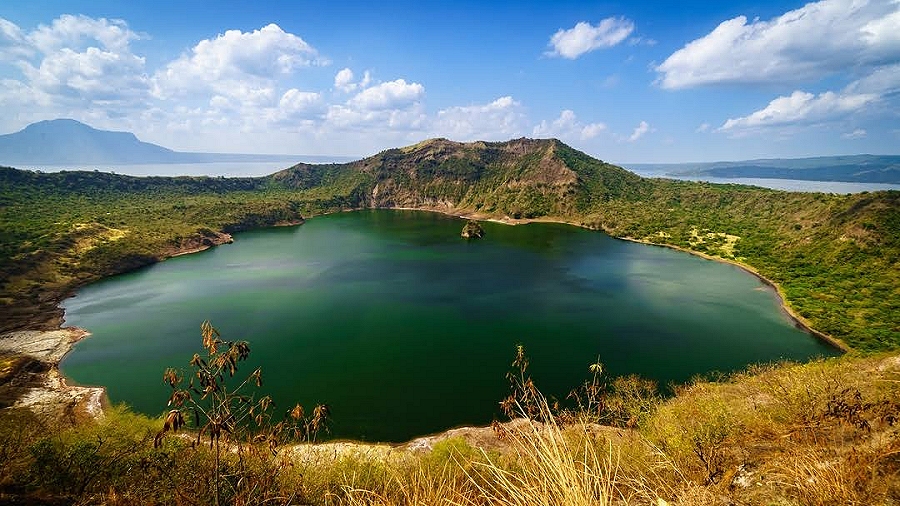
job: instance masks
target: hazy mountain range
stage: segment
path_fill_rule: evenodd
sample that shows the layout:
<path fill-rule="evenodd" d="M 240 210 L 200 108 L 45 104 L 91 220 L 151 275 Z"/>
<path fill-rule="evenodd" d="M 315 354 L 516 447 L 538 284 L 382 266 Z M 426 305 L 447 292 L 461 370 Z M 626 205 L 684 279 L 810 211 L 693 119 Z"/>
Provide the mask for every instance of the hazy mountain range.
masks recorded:
<path fill-rule="evenodd" d="M 21 166 L 59 165 L 176 164 L 218 162 L 274 162 L 295 163 L 301 159 L 309 163 L 322 163 L 350 161 L 350 157 L 179 152 L 154 144 L 140 141 L 133 133 L 99 130 L 71 119 L 57 119 L 34 123 L 17 132 L 0 136 L 0 165 Z M 792 159 L 765 159 L 725 162 L 662 164 L 630 164 L 625 167 L 645 175 L 681 178 L 761 178 L 818 181 L 839 181 L 865 183 L 900 183 L 900 155 L 850 155 Z"/>
<path fill-rule="evenodd" d="M 628 164 L 627 168 L 646 175 L 699 178 L 754 178 L 787 179 L 815 181 L 838 181 L 864 183 L 900 183 L 900 155 L 864 155 L 832 156 L 791 159 L 762 159 L 727 162 L 663 164 Z"/>
<path fill-rule="evenodd" d="M 220 162 L 279 162 L 296 163 L 300 158 L 312 162 L 348 161 L 352 158 L 341 157 L 298 155 L 276 155 L 182 152 L 176 151 L 154 144 L 140 141 L 133 133 L 100 130 L 71 119 L 56 119 L 34 123 L 17 132 L 0 136 L 0 165 L 78 165 L 95 164 L 99 165 L 130 164 L 172 164 Z"/>

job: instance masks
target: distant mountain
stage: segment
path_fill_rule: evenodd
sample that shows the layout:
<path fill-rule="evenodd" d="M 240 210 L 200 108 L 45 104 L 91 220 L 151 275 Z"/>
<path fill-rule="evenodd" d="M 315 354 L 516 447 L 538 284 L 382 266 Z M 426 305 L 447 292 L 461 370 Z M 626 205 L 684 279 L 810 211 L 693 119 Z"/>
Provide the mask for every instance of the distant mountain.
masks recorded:
<path fill-rule="evenodd" d="M 102 164 L 113 163 L 166 163 L 174 160 L 179 156 L 176 152 L 160 146 L 139 141 L 133 133 L 98 130 L 77 121 L 69 119 L 58 119 L 35 123 L 18 132 L 0 136 L 0 163 L 13 164 L 46 164 L 91 163 Z"/>
<path fill-rule="evenodd" d="M 627 167 L 638 172 L 677 177 L 752 178 L 787 179 L 818 181 L 837 181 L 867 183 L 900 183 L 900 155 L 852 155 L 788 159 L 763 159 L 727 162 L 671 164 L 632 164 Z"/>
<path fill-rule="evenodd" d="M 154 144 L 140 141 L 133 133 L 100 130 L 71 119 L 57 119 L 34 123 L 17 132 L 0 136 L 0 165 L 89 165 L 195 163 L 220 162 L 295 162 L 300 158 L 313 162 L 324 161 L 334 161 L 336 157 L 317 157 L 294 155 L 269 155 L 179 152 Z"/>

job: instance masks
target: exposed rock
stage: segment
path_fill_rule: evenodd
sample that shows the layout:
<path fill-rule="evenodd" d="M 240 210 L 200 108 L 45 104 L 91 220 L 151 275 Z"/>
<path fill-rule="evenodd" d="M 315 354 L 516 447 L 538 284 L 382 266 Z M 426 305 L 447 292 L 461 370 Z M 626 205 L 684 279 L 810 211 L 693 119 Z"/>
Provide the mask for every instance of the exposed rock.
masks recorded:
<path fill-rule="evenodd" d="M 103 418 L 102 403 L 105 396 L 105 389 L 101 387 L 68 386 L 58 369 L 58 363 L 76 342 L 90 334 L 82 329 L 69 327 L 50 331 L 29 331 L 11 332 L 0 336 L 0 356 L 13 370 L 1 375 L 3 380 L 0 386 L 5 405 L 8 399 L 12 406 L 26 408 L 44 418 L 74 422 L 87 418 Z"/>
<path fill-rule="evenodd" d="M 55 366 L 45 375 L 41 385 L 25 389 L 14 406 L 26 408 L 40 416 L 55 420 L 62 420 L 74 423 L 87 419 L 99 419 L 104 417 L 102 402 L 105 397 L 105 389 L 101 387 L 68 386 L 59 371 Z"/>
<path fill-rule="evenodd" d="M 223 244 L 229 244 L 233 242 L 233 238 L 230 234 L 223 232 L 218 232 L 207 229 L 202 229 L 192 236 L 182 239 L 179 244 L 170 251 L 166 252 L 166 256 L 174 257 L 206 250 L 211 247 Z"/>
<path fill-rule="evenodd" d="M 20 354 L 29 356 L 42 362 L 57 364 L 71 348 L 73 344 L 90 334 L 80 328 L 70 327 L 49 331 L 25 331 L 11 332 L 0 336 L 0 354 Z"/>

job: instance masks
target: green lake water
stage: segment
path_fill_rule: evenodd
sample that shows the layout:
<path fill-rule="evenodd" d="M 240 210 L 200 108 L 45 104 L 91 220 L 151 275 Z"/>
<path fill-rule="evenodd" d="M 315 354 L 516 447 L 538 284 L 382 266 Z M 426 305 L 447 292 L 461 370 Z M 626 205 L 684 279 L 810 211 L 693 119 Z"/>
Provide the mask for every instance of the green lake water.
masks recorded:
<path fill-rule="evenodd" d="M 776 295 L 756 278 L 738 268 L 672 250 L 616 240 L 604 234 L 559 224 L 504 225 L 484 222 L 485 239 L 468 242 L 458 236 L 465 221 L 435 213 L 379 210 L 334 214 L 311 219 L 301 226 L 240 233 L 234 243 L 93 283 L 65 302 L 66 324 L 87 328 L 93 335 L 77 344 L 61 365 L 64 374 L 79 384 L 104 385 L 112 402 L 125 402 L 140 412 L 156 415 L 166 409 L 168 391 L 161 378 L 166 367 L 184 367 L 194 353 L 202 352 L 199 324 L 208 318 L 227 340 L 248 339 L 252 351 L 243 371 L 263 367 L 263 392 L 272 396 L 279 408 L 326 402 L 333 408 L 332 436 L 374 441 L 400 441 L 461 425 L 489 423 L 498 414 L 497 403 L 508 391 L 504 377 L 519 343 L 527 348 L 535 381 L 545 394 L 562 397 L 588 376 L 588 367 L 599 355 L 611 375 L 637 373 L 667 384 L 712 371 L 731 371 L 755 362 L 834 355 L 837 351 L 795 327 L 779 307 Z"/>

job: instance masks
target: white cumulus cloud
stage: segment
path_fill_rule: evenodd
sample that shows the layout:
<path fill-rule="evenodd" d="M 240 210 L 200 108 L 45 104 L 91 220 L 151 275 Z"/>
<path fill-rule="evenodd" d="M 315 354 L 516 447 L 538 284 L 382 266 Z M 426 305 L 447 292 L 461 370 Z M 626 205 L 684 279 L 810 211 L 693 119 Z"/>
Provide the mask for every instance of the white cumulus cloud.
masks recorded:
<path fill-rule="evenodd" d="M 145 60 L 127 51 L 121 52 L 108 51 L 95 47 L 89 47 L 83 52 L 77 52 L 68 48 L 64 48 L 45 56 L 37 67 L 26 64 L 22 64 L 22 72 L 28 78 L 32 85 L 44 91 L 74 97 L 82 98 L 94 101 L 124 99 L 133 93 L 140 94 L 148 89 L 148 78 L 143 74 Z"/>
<path fill-rule="evenodd" d="M 42 52 L 49 53 L 63 48 L 78 49 L 84 49 L 85 45 L 96 43 L 109 50 L 119 52 L 128 50 L 129 42 L 141 38 L 138 34 L 129 29 L 125 21 L 116 19 L 111 20 L 104 18 L 92 18 L 82 15 L 70 15 L 66 14 L 52 21 L 50 25 L 41 25 L 28 35 L 29 42 Z"/>
<path fill-rule="evenodd" d="M 295 88 L 291 88 L 282 95 L 279 101 L 278 109 L 282 116 L 281 119 L 289 120 L 292 119 L 311 119 L 324 112 L 321 94 L 316 92 L 301 91 Z"/>
<path fill-rule="evenodd" d="M 601 20 L 596 26 L 583 21 L 576 24 L 572 29 L 561 29 L 551 36 L 549 43 L 552 50 L 547 52 L 546 55 L 574 59 L 588 52 L 599 49 L 612 47 L 624 41 L 634 30 L 634 22 L 622 17 L 612 17 Z"/>
<path fill-rule="evenodd" d="M 354 75 L 350 68 L 344 68 L 338 72 L 335 76 L 334 81 L 334 86 L 338 89 L 347 92 L 351 91 L 355 88 L 355 84 L 353 83 Z"/>
<path fill-rule="evenodd" d="M 867 134 L 867 130 L 859 128 L 861 129 L 856 129 L 851 132 L 846 133 L 841 136 L 842 138 L 851 140 L 856 139 L 864 138 Z"/>
<path fill-rule="evenodd" d="M 131 108 L 149 96 L 149 80 L 145 71 L 145 59 L 132 53 L 130 42 L 141 37 L 120 20 L 95 19 L 84 16 L 63 15 L 46 25 L 40 25 L 29 33 L 8 20 L 0 18 L 0 60 L 10 61 L 21 74 L 18 78 L 4 80 L 5 85 L 0 92 L 0 100 L 5 103 L 16 102 L 30 114 L 35 113 L 30 107 L 39 106 L 63 111 L 100 105 Z"/>
<path fill-rule="evenodd" d="M 789 96 L 781 96 L 771 101 L 766 107 L 747 116 L 729 119 L 719 128 L 720 131 L 744 133 L 764 128 L 810 123 L 831 120 L 861 110 L 880 98 L 877 94 L 863 94 L 837 93 L 830 91 L 818 94 L 801 91 L 795 91 Z"/>
<path fill-rule="evenodd" d="M 895 93 L 900 91 L 900 63 L 890 65 L 886 65 L 878 68 L 868 75 L 860 79 L 849 84 L 845 91 L 851 93 L 875 93 L 881 95 L 886 95 Z"/>
<path fill-rule="evenodd" d="M 349 129 L 357 130 L 371 128 L 391 129 L 402 131 L 419 128 L 425 123 L 426 117 L 421 103 L 425 95 L 425 89 L 423 85 L 403 79 L 397 79 L 371 86 L 360 91 L 343 104 L 333 104 L 329 106 L 326 114 L 324 127 L 344 130 Z M 353 84 L 354 89 L 369 83 L 371 79 L 367 71 L 362 81 Z"/>
<path fill-rule="evenodd" d="M 26 58 L 32 56 L 35 50 L 33 46 L 27 39 L 26 35 L 19 26 L 3 18 L 0 18 L 0 61 L 6 60 L 15 61 L 21 58 Z"/>
<path fill-rule="evenodd" d="M 346 104 L 356 109 L 372 111 L 405 108 L 417 102 L 424 96 L 425 87 L 418 83 L 408 83 L 403 79 L 381 83 L 365 89 L 350 99 Z"/>
<path fill-rule="evenodd" d="M 900 60 L 900 2 L 893 0 L 824 0 L 807 4 L 770 20 L 749 19 L 745 16 L 739 16 L 722 22 L 710 33 L 689 43 L 671 55 L 654 69 L 661 74 L 657 82 L 664 88 L 673 89 L 720 83 L 790 83 L 819 78 L 853 68 L 877 66 Z"/>
<path fill-rule="evenodd" d="M 527 121 L 522 104 L 509 96 L 503 96 L 487 104 L 449 107 L 439 111 L 433 125 L 434 135 L 462 141 L 485 140 L 502 140 L 521 135 L 525 130 Z"/>
<path fill-rule="evenodd" d="M 427 115 L 423 112 L 422 107 L 416 104 L 406 108 L 398 109 L 364 110 L 342 105 L 332 105 L 328 108 L 323 126 L 328 129 L 349 130 L 382 134 L 393 131 L 408 131 L 421 128 L 427 121 Z"/>
<path fill-rule="evenodd" d="M 635 142 L 642 137 L 651 130 L 650 125 L 645 121 L 641 121 L 637 127 L 636 127 L 631 135 L 628 140 L 631 142 Z"/>
<path fill-rule="evenodd" d="M 342 92 L 349 93 L 359 89 L 364 89 L 370 85 L 373 80 L 369 71 L 365 71 L 362 79 L 357 82 L 354 81 L 355 75 L 350 68 L 344 68 L 335 75 L 334 83 L 334 87 Z"/>
<path fill-rule="evenodd" d="M 284 31 L 277 24 L 270 24 L 262 28 L 249 32 L 229 30 L 213 39 L 205 39 L 196 44 L 190 52 L 171 62 L 154 75 L 155 93 L 159 98 L 166 98 L 172 95 L 215 92 L 224 95 L 233 95 L 232 91 L 237 89 L 239 94 L 246 96 L 248 90 L 259 90 L 270 86 L 278 77 L 291 74 L 298 68 L 313 65 L 325 65 L 329 61 L 320 57 L 315 49 L 298 36 Z"/>
<path fill-rule="evenodd" d="M 793 127 L 793 128 L 839 121 L 849 116 L 864 114 L 883 113 L 896 110 L 897 99 L 900 92 L 900 63 L 880 66 L 867 75 L 850 83 L 839 92 L 827 91 L 816 94 L 796 89 L 791 95 L 776 97 L 765 107 L 746 116 L 729 119 L 717 130 L 730 132 L 735 135 L 743 135 L 771 128 Z"/>
<path fill-rule="evenodd" d="M 564 141 L 570 141 L 574 139 L 581 140 L 586 140 L 591 139 L 599 135 L 607 128 L 605 124 L 601 123 L 596 123 L 584 124 L 578 120 L 574 112 L 570 110 L 562 110 L 560 116 L 551 122 L 544 120 L 533 128 L 533 136 L 539 138 L 554 137 L 559 138 Z"/>

